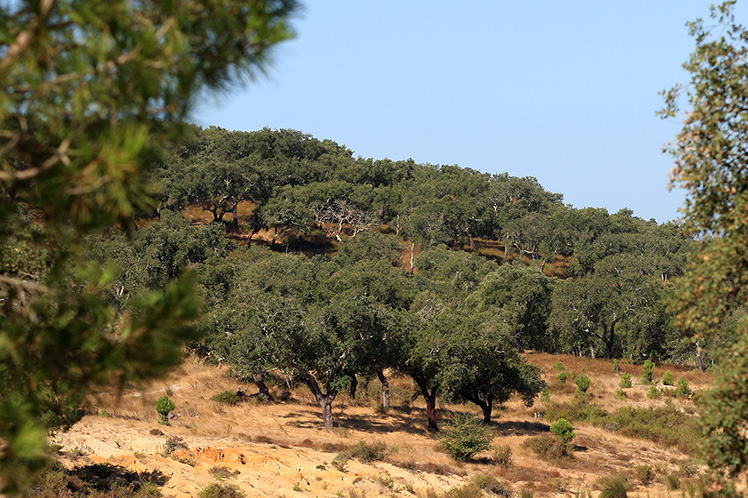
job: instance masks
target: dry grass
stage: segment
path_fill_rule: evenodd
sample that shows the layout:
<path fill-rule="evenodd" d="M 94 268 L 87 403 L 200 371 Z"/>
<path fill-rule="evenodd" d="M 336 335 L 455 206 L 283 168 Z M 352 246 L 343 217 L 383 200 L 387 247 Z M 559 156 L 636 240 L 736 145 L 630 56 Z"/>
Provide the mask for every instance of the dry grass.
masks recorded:
<path fill-rule="evenodd" d="M 380 393 L 376 379 L 353 400 L 342 394 L 333 406 L 338 427 L 331 433 L 324 432 L 319 408 L 306 388 L 295 389 L 289 400 L 276 403 L 245 401 L 229 407 L 211 400 L 219 391 L 240 389 L 249 395 L 256 393 L 255 387 L 237 382 L 225 368 L 209 366 L 190 359 L 166 380 L 120 394 L 103 392 L 91 400 L 92 414 L 59 439 L 72 462 L 95 456 L 111 460 L 126 458 L 137 471 L 156 470 L 173 476 L 168 494 L 185 497 L 214 481 L 209 469 L 222 466 L 241 473 L 231 482 L 243 487 L 249 478 L 255 488 L 242 488 L 250 496 L 295 496 L 294 484 L 314 496 L 347 495 L 349 489 L 359 490 L 367 496 L 386 496 L 399 490 L 405 497 L 407 488 L 424 497 L 428 489 L 441 492 L 468 484 L 471 476 L 479 473 L 498 477 L 516 490 L 528 489 L 537 497 L 566 496 L 580 489 L 590 489 L 597 478 L 626 473 L 637 466 L 648 465 L 658 472 L 647 485 L 636 480 L 638 487 L 630 496 L 669 496 L 662 476 L 679 472 L 689 457 L 677 451 L 642 440 L 628 438 L 585 423 L 573 423 L 577 433 L 575 458 L 560 461 L 542 460 L 522 443 L 530 437 L 548 433 L 548 420 L 534 418 L 539 404 L 527 409 L 520 400 L 509 400 L 504 409 L 496 410 L 492 427 L 495 444 L 511 448 L 512 464 L 509 468 L 494 465 L 491 450 L 477 455 L 474 462 L 458 463 L 443 452 L 433 434 L 427 430 L 423 399 L 410 402 L 415 388 L 409 378 L 391 377 L 393 407 L 384 413 L 377 409 Z M 621 406 L 660 406 L 666 401 L 645 399 L 647 386 L 639 386 L 640 366 L 621 363 L 621 371 L 630 372 L 635 382 L 626 400 L 614 399 L 621 373 L 614 374 L 611 361 L 530 353 L 528 359 L 542 368 L 551 386 L 551 399 L 559 403 L 575 399 L 573 378 L 582 371 L 591 377 L 590 400 L 610 412 Z M 330 464 L 338 453 L 352 453 L 363 442 L 386 449 L 385 461 L 366 463 L 353 459 L 346 461 L 344 474 Z M 154 402 L 166 392 L 176 402 L 175 416 L 170 427 L 158 426 Z M 178 457 L 195 467 L 159 456 L 168 437 L 182 437 L 191 453 Z M 443 422 L 455 413 L 480 414 L 474 405 L 440 405 L 439 416 Z M 709 376 L 668 366 L 677 377 L 685 372 L 693 389 L 705 387 Z M 570 376 L 566 385 L 557 384 L 555 364 L 561 360 Z M 245 463 L 237 463 L 228 457 L 237 453 L 244 454 Z M 382 484 L 383 471 L 387 472 L 386 486 Z M 157 427 L 163 434 L 149 432 Z M 674 404 L 691 403 L 675 399 Z"/>

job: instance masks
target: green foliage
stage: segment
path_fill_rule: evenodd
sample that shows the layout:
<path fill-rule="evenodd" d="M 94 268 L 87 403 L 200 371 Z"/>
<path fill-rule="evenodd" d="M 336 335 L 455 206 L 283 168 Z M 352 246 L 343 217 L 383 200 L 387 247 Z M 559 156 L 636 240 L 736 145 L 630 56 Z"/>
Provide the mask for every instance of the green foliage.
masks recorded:
<path fill-rule="evenodd" d="M 663 385 L 669 386 L 673 386 L 675 382 L 674 377 L 671 371 L 667 370 L 663 375 Z"/>
<path fill-rule="evenodd" d="M 233 478 L 240 474 L 240 471 L 236 470 L 232 470 L 225 466 L 214 466 L 208 469 L 208 473 L 215 478 L 219 480 L 223 480 Z"/>
<path fill-rule="evenodd" d="M 600 488 L 599 498 L 627 498 L 627 493 L 631 488 L 631 487 L 623 476 L 611 476 L 600 480 L 599 484 L 601 489 Z"/>
<path fill-rule="evenodd" d="M 168 396 L 164 395 L 157 399 L 155 403 L 155 408 L 156 412 L 160 415 L 162 423 L 168 424 L 168 416 L 171 411 L 175 409 L 175 403 Z"/>
<path fill-rule="evenodd" d="M 565 418 L 561 418 L 551 425 L 549 429 L 552 433 L 556 435 L 567 444 L 571 442 L 576 436 L 576 434 L 573 429 L 573 427 Z"/>
<path fill-rule="evenodd" d="M 613 372 L 616 373 L 619 371 L 619 361 L 618 359 L 614 359 L 613 362 Z"/>
<path fill-rule="evenodd" d="M 654 468 L 650 465 L 637 465 L 633 470 L 633 475 L 641 484 L 646 486 L 650 483 L 655 479 L 656 475 Z"/>
<path fill-rule="evenodd" d="M 643 374 L 642 379 L 643 383 L 648 384 L 652 383 L 655 369 L 656 365 L 651 359 L 648 359 L 643 363 L 642 368 Z"/>
<path fill-rule="evenodd" d="M 621 389 L 631 388 L 632 384 L 631 375 L 627 373 L 623 373 L 619 385 Z"/>
<path fill-rule="evenodd" d="M 381 461 L 385 460 L 389 451 L 389 450 L 385 442 L 378 441 L 370 445 L 363 440 L 360 440 L 357 446 L 349 453 L 352 457 L 357 459 L 362 462 L 367 463 L 375 461 Z"/>
<path fill-rule="evenodd" d="M 490 448 L 492 438 L 486 426 L 481 423 L 478 419 L 468 414 L 457 414 L 443 430 L 440 436 L 441 443 L 444 448 L 451 456 L 457 460 L 464 461 L 470 460 L 472 456 L 479 452 Z"/>
<path fill-rule="evenodd" d="M 231 406 L 235 406 L 242 401 L 242 397 L 234 390 L 226 390 L 219 393 L 211 398 L 215 401 L 219 403 Z"/>
<path fill-rule="evenodd" d="M 560 383 L 565 384 L 568 377 L 567 372 L 564 370 L 563 370 L 559 372 L 557 378 Z"/>
<path fill-rule="evenodd" d="M 507 468 L 511 466 L 513 454 L 512 449 L 509 445 L 494 445 L 492 449 L 492 459 L 495 464 L 499 466 Z"/>
<path fill-rule="evenodd" d="M 557 420 L 561 418 L 571 421 L 583 421 L 594 424 L 597 424 L 608 416 L 606 411 L 590 402 L 589 397 L 580 396 L 576 396 L 569 402 L 565 404 L 550 402 L 546 407 L 545 418 L 549 420 Z"/>
<path fill-rule="evenodd" d="M 666 117 L 678 115 L 678 97 L 685 92 L 688 98 L 688 107 L 681 131 L 667 149 L 676 159 L 671 178 L 674 185 L 681 186 L 687 194 L 684 212 L 688 229 L 702 240 L 693 258 L 691 271 L 679 281 L 677 300 L 674 310 L 682 325 L 694 333 L 694 343 L 698 348 L 706 341 L 731 338 L 720 353 L 721 362 L 713 390 L 702 414 L 707 462 L 717 473 L 733 476 L 748 468 L 748 455 L 745 450 L 744 422 L 748 416 L 748 383 L 746 379 L 748 350 L 744 319 L 731 320 L 748 302 L 748 253 L 745 249 L 748 231 L 743 222 L 748 191 L 742 151 L 748 142 L 744 110 L 748 97 L 746 78 L 746 27 L 735 19 L 735 1 L 728 1 L 712 6 L 709 20 L 700 19 L 688 24 L 697 46 L 684 66 L 690 72 L 690 85 L 676 87 L 665 93 L 666 100 L 662 115 Z"/>
<path fill-rule="evenodd" d="M 627 397 L 626 393 L 620 388 L 619 387 L 616 391 L 615 396 L 616 398 L 621 400 L 625 400 Z"/>
<path fill-rule="evenodd" d="M 656 386 L 652 385 L 648 391 L 647 396 L 650 399 L 659 399 L 661 395 L 660 391 L 659 390 Z"/>
<path fill-rule="evenodd" d="M 485 492 L 489 493 L 493 495 L 507 498 L 511 498 L 513 495 L 512 491 L 494 476 L 483 474 L 475 474 L 471 480 L 474 485 Z"/>
<path fill-rule="evenodd" d="M 572 450 L 571 446 L 562 440 L 561 438 L 551 434 L 543 434 L 535 436 L 527 437 L 522 444 L 541 457 L 553 461 L 571 457 L 573 456 Z"/>
<path fill-rule="evenodd" d="M 565 371 L 565 368 L 562 362 L 560 361 L 558 361 L 555 365 L 555 369 L 560 372 L 563 371 Z"/>
<path fill-rule="evenodd" d="M 575 383 L 578 387 L 578 391 L 582 393 L 586 393 L 590 387 L 591 381 L 589 377 L 585 374 L 581 374 L 575 379 Z"/>
<path fill-rule="evenodd" d="M 159 498 L 163 496 L 160 488 L 165 482 L 164 476 L 157 472 L 136 472 L 125 469 L 124 467 L 106 464 L 97 464 L 80 467 L 70 470 L 65 469 L 59 462 L 53 462 L 30 483 L 30 488 L 19 496 L 31 498 L 71 498 L 81 496 L 87 496 L 101 498 Z"/>
<path fill-rule="evenodd" d="M 629 437 L 634 437 L 670 446 L 674 446 L 685 452 L 692 454 L 697 450 L 701 441 L 702 421 L 681 411 L 676 407 L 666 404 L 666 406 L 654 408 L 644 408 L 622 407 L 600 420 L 597 425 L 602 425 L 607 429 Z"/>
<path fill-rule="evenodd" d="M 235 83 L 263 71 L 275 44 L 293 37 L 288 20 L 298 5 L 292 0 L 250 3 L 231 0 L 200 0 L 186 4 L 164 3 L 145 4 L 123 0 L 75 2 L 35 2 L 22 0 L 1 5 L 2 33 L 0 68 L 0 231 L 0 411 L 0 472 L 3 476 L 3 492 L 15 491 L 42 467 L 46 454 L 45 432 L 68 427 L 80 416 L 80 404 L 89 391 L 105 384 L 118 386 L 162 375 L 181 360 L 183 344 L 195 336 L 191 324 L 199 308 L 191 278 L 182 278 L 136 294 L 125 311 L 106 299 L 113 281 L 130 268 L 91 261 L 83 237 L 114 224 L 129 229 L 137 215 L 154 212 L 159 203 L 157 184 L 145 174 L 161 157 L 160 145 L 183 134 L 183 122 L 205 91 L 226 91 Z"/>
<path fill-rule="evenodd" d="M 230 484 L 226 484 L 212 483 L 199 491 L 197 497 L 200 498 L 243 498 L 247 495 L 241 491 L 237 486 Z"/>
<path fill-rule="evenodd" d="M 688 380 L 684 377 L 679 377 L 675 394 L 676 398 L 688 398 L 692 393 L 691 388 L 690 390 Z"/>

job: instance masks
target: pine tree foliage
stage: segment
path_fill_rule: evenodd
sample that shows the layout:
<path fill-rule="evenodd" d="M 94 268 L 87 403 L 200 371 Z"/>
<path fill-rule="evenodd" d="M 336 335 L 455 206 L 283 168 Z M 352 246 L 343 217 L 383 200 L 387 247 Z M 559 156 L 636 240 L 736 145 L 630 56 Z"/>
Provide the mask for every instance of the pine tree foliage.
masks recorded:
<path fill-rule="evenodd" d="M 92 264 L 81 249 L 82 235 L 112 224 L 127 227 L 135 213 L 154 210 L 156 199 L 153 183 L 145 181 L 146 169 L 157 161 L 163 143 L 180 135 L 182 124 L 204 89 L 221 92 L 266 70 L 273 45 L 292 37 L 288 17 L 297 9 L 294 0 L 201 0 L 185 2 L 115 0 L 0 1 L 0 308 L 0 490 L 14 492 L 46 459 L 46 431 L 66 428 L 79 417 L 82 398 L 94 386 L 105 384 L 123 385 L 163 374 L 181 358 L 181 345 L 193 334 L 189 324 L 199 309 L 190 277 L 172 280 L 161 290 L 140 292 L 125 315 L 100 296 L 120 272 L 115 266 Z"/>

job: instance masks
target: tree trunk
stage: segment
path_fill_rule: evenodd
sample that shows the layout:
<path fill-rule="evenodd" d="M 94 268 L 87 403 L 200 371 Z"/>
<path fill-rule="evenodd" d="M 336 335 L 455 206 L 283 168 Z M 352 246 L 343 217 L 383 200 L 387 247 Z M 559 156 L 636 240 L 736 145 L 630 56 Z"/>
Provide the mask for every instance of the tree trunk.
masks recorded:
<path fill-rule="evenodd" d="M 491 420 L 492 412 L 492 399 L 488 399 L 483 405 L 478 405 L 480 406 L 483 414 L 483 424 L 490 424 Z"/>
<path fill-rule="evenodd" d="M 414 258 L 415 246 L 414 242 L 411 242 L 410 253 L 410 273 L 413 274 L 414 272 Z"/>
<path fill-rule="evenodd" d="M 425 383 L 416 380 L 422 394 L 426 403 L 426 408 L 428 423 L 428 429 L 434 431 L 438 431 L 436 411 L 436 399 L 437 387 L 427 388 Z"/>
<path fill-rule="evenodd" d="M 355 399 L 356 393 L 357 391 L 358 381 L 355 374 L 353 374 L 350 379 L 349 396 L 352 400 Z"/>
<path fill-rule="evenodd" d="M 318 401 L 321 407 L 326 430 L 328 431 L 332 431 L 334 427 L 334 421 L 332 413 L 332 403 L 335 398 L 334 395 L 327 395 L 318 397 Z"/>
<path fill-rule="evenodd" d="M 436 392 L 437 388 L 433 387 L 429 392 L 425 392 L 423 393 L 426 404 L 426 409 L 428 422 L 428 426 L 429 430 L 438 431 L 439 429 L 437 424 L 436 407 Z"/>
<path fill-rule="evenodd" d="M 476 247 L 473 236 L 469 233 L 468 234 L 469 243 L 471 248 L 471 249 L 475 250 L 476 248 Z"/>
<path fill-rule="evenodd" d="M 697 359 L 697 363 L 699 371 L 699 372 L 703 373 L 704 372 L 703 359 L 702 357 L 700 345 L 697 343 L 694 344 L 695 354 Z"/>
<path fill-rule="evenodd" d="M 385 374 L 380 370 L 377 374 L 379 380 L 382 386 L 382 403 L 384 408 L 390 408 L 390 388 L 388 380 L 384 375 Z"/>
<path fill-rule="evenodd" d="M 270 393 L 268 388 L 266 384 L 264 383 L 264 379 L 262 374 L 253 374 L 252 377 L 255 384 L 258 388 L 260 394 L 266 397 L 270 401 L 274 401 L 274 399 Z"/>
<path fill-rule="evenodd" d="M 238 200 L 237 202 L 233 204 L 232 208 L 233 222 L 233 227 L 238 230 L 239 225 L 238 222 Z"/>

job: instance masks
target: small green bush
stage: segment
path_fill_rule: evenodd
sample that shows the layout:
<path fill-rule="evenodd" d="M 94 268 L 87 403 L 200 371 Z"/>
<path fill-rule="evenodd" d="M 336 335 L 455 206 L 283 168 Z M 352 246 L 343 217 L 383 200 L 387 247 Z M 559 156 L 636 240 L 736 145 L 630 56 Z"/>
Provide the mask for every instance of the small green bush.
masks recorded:
<path fill-rule="evenodd" d="M 591 382 L 589 377 L 585 374 L 581 374 L 574 380 L 578 388 L 579 392 L 586 393 L 590 386 Z"/>
<path fill-rule="evenodd" d="M 543 434 L 535 436 L 529 437 L 522 444 L 539 456 L 548 460 L 560 460 L 572 456 L 572 449 L 570 445 L 566 443 L 560 438 L 552 434 Z"/>
<path fill-rule="evenodd" d="M 211 398 L 215 401 L 219 403 L 231 406 L 237 405 L 242 400 L 241 396 L 234 391 L 230 390 L 225 390 Z"/>
<path fill-rule="evenodd" d="M 550 431 L 554 434 L 558 436 L 566 443 L 570 443 L 576 436 L 572 426 L 566 419 L 562 418 L 553 423 L 550 427 Z"/>
<path fill-rule="evenodd" d="M 213 483 L 202 489 L 198 494 L 198 498 L 243 498 L 246 496 L 237 486 L 229 484 L 223 484 Z"/>
<path fill-rule="evenodd" d="M 568 377 L 567 371 L 563 370 L 561 371 L 560 371 L 557 377 L 559 382 L 563 384 L 565 384 Z"/>
<path fill-rule="evenodd" d="M 684 377 L 679 377 L 675 394 L 676 398 L 687 398 L 691 395 L 691 391 L 689 387 L 688 380 Z"/>
<path fill-rule="evenodd" d="M 634 477 L 643 485 L 647 485 L 653 481 L 655 477 L 655 472 L 651 465 L 640 465 L 634 468 L 633 473 Z"/>
<path fill-rule="evenodd" d="M 630 488 L 630 486 L 623 476 L 611 476 L 600 480 L 599 484 L 601 488 L 598 498 L 627 498 L 627 492 Z"/>
<path fill-rule="evenodd" d="M 616 391 L 615 396 L 617 399 L 623 400 L 627 398 L 627 396 L 625 392 L 620 388 L 619 387 Z"/>
<path fill-rule="evenodd" d="M 229 479 L 235 477 L 241 473 L 237 470 L 232 470 L 227 467 L 223 466 L 214 466 L 207 470 L 209 474 L 216 479 L 221 480 Z"/>
<path fill-rule="evenodd" d="M 482 490 L 474 484 L 470 483 L 463 486 L 452 488 L 446 491 L 441 495 L 433 494 L 434 497 L 440 496 L 440 498 L 482 498 L 485 496 Z M 430 498 L 431 494 L 426 496 Z"/>
<path fill-rule="evenodd" d="M 360 440 L 358 446 L 351 452 L 351 456 L 365 463 L 385 460 L 388 449 L 387 445 L 383 442 L 379 441 L 369 445 L 363 440 Z"/>
<path fill-rule="evenodd" d="M 670 473 L 664 477 L 664 483 L 668 491 L 680 490 L 681 482 L 680 477 L 675 474 Z"/>
<path fill-rule="evenodd" d="M 632 386 L 631 375 L 628 373 L 623 373 L 619 385 L 621 389 L 631 388 Z"/>
<path fill-rule="evenodd" d="M 482 422 L 471 415 L 467 414 L 458 414 L 445 426 L 440 437 L 442 445 L 449 454 L 457 460 L 464 461 L 470 460 L 472 456 L 481 451 L 489 449 L 491 445 L 491 437 L 486 426 Z"/>
<path fill-rule="evenodd" d="M 674 378 L 672 373 L 669 369 L 663 375 L 663 384 L 669 386 L 673 386 L 674 384 Z"/>
<path fill-rule="evenodd" d="M 163 396 L 158 398 L 155 404 L 155 410 L 161 416 L 160 422 L 168 425 L 168 416 L 171 411 L 175 409 L 175 403 L 167 396 Z"/>
<path fill-rule="evenodd" d="M 618 359 L 614 359 L 613 362 L 613 372 L 615 373 L 619 372 L 619 361 Z"/>
<path fill-rule="evenodd" d="M 472 479 L 472 484 L 484 491 L 496 496 L 502 496 L 509 498 L 512 496 L 512 491 L 497 479 L 493 476 L 484 474 L 475 474 Z"/>
<path fill-rule="evenodd" d="M 655 363 L 651 359 L 647 359 L 644 363 L 642 367 L 643 373 L 642 379 L 645 384 L 649 384 L 652 383 L 655 369 Z"/>
<path fill-rule="evenodd" d="M 513 455 L 511 447 L 508 445 L 495 445 L 492 452 L 493 462 L 497 465 L 503 467 L 510 467 L 512 463 L 512 459 Z"/>
<path fill-rule="evenodd" d="M 659 390 L 656 386 L 652 385 L 649 390 L 646 396 L 650 399 L 658 399 L 661 395 L 660 391 Z"/>
<path fill-rule="evenodd" d="M 560 372 L 561 371 L 565 371 L 565 368 L 562 362 L 560 361 L 558 361 L 555 366 L 556 370 Z"/>

